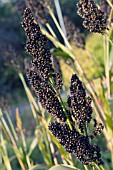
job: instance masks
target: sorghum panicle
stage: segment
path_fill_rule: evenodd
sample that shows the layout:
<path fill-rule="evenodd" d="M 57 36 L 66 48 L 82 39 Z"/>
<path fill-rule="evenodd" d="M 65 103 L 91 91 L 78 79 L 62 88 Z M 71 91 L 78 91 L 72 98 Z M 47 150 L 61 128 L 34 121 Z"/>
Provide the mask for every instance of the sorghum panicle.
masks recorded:
<path fill-rule="evenodd" d="M 53 122 L 49 124 L 49 129 L 52 133 L 59 141 L 61 145 L 65 147 L 66 151 L 70 153 L 73 153 L 80 162 L 86 165 L 91 165 L 92 162 L 94 162 L 98 164 L 99 166 L 102 163 L 100 151 L 99 147 L 94 145 L 91 145 L 89 141 L 89 137 L 87 136 L 85 136 L 76 131 L 76 130 L 73 126 L 73 130 L 70 130 L 69 126 L 66 124 L 61 124 L 57 122 Z"/>
<path fill-rule="evenodd" d="M 83 127 L 85 122 L 89 123 L 90 122 L 92 118 L 92 114 L 91 99 L 86 97 L 86 93 L 82 83 L 79 79 L 76 74 L 74 74 L 71 79 L 70 94 L 70 96 L 69 100 L 71 101 L 68 101 L 68 105 L 71 105 L 72 113 L 73 117 L 75 118 L 76 122 L 81 130 Z"/>
<path fill-rule="evenodd" d="M 52 65 L 51 56 L 50 52 L 47 48 L 47 39 L 45 35 L 43 35 L 38 24 L 35 21 L 31 13 L 31 10 L 28 8 L 26 8 L 25 12 L 24 10 L 23 22 L 22 24 L 26 33 L 27 38 L 26 45 L 26 50 L 29 54 L 33 56 L 33 60 L 32 61 L 33 65 L 37 68 L 39 74 L 42 78 L 47 80 L 52 74 L 54 71 Z"/>
<path fill-rule="evenodd" d="M 41 102 L 42 105 L 48 112 L 49 113 L 55 118 L 61 119 L 59 120 L 63 122 L 66 121 L 66 116 L 60 103 L 56 93 L 50 84 L 49 84 L 40 77 L 33 69 L 34 68 L 30 68 L 30 70 L 27 70 L 27 78 L 29 79 L 30 83 L 38 98 L 39 102 Z"/>
<path fill-rule="evenodd" d="M 84 19 L 83 24 L 83 26 L 89 30 L 91 31 L 89 32 L 102 33 L 100 34 L 106 33 L 104 32 L 108 29 L 107 24 L 107 16 L 103 13 L 105 12 L 102 12 L 93 0 L 79 0 L 77 5 L 78 9 L 77 13 Z"/>

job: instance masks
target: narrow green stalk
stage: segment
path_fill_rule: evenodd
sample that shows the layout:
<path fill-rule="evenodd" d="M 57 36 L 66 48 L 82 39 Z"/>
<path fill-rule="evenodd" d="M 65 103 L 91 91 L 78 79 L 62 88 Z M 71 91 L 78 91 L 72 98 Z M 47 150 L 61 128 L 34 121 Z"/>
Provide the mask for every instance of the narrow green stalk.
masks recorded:
<path fill-rule="evenodd" d="M 106 0 L 112 9 L 113 9 L 113 5 L 110 0 Z"/>
<path fill-rule="evenodd" d="M 28 97 L 29 96 L 30 101 L 32 102 L 37 112 L 38 111 L 39 111 L 37 104 L 32 95 L 26 83 L 22 73 L 20 71 L 18 74 L 20 78 L 20 80 L 21 80 L 24 87 L 26 93 Z"/>
<path fill-rule="evenodd" d="M 101 170 L 105 170 L 103 166 L 102 165 L 100 166 Z"/>
<path fill-rule="evenodd" d="M 88 170 L 88 168 L 85 164 L 84 166 L 85 170 Z"/>
<path fill-rule="evenodd" d="M 11 128 L 11 129 L 16 141 L 18 141 L 18 137 L 12 122 L 10 117 L 7 111 L 5 111 L 5 113 L 7 117 L 9 124 Z"/>
<path fill-rule="evenodd" d="M 67 35 L 66 30 L 64 23 L 64 22 L 61 9 L 60 5 L 59 0 L 54 0 L 54 2 L 56 9 L 57 14 L 59 21 L 60 25 L 65 36 Z"/>
<path fill-rule="evenodd" d="M 60 101 L 60 102 L 62 105 L 64 111 L 66 115 L 67 121 L 68 124 L 71 130 L 72 130 L 72 126 L 70 120 L 69 120 L 67 112 L 62 99 L 60 93 L 59 94 L 58 90 L 55 89 L 53 80 L 51 79 L 50 78 L 50 83 L 52 86 L 57 96 Z"/>
<path fill-rule="evenodd" d="M 105 64 L 105 70 L 106 78 L 107 92 L 107 98 L 110 98 L 111 97 L 110 90 L 110 75 L 109 62 L 109 44 L 108 37 L 105 37 L 104 40 L 104 53 L 105 57 L 104 58 L 105 62 L 104 60 Z"/>
<path fill-rule="evenodd" d="M 48 29 L 54 38 L 55 37 L 57 40 L 57 37 L 55 33 L 51 27 L 49 23 L 46 23 L 46 25 Z"/>
<path fill-rule="evenodd" d="M 55 16 L 49 6 L 48 8 L 49 12 L 52 18 L 60 33 L 63 38 L 66 45 L 70 50 L 71 48 L 71 47 L 68 41 L 67 40 L 67 39 L 60 26 Z"/>
<path fill-rule="evenodd" d="M 36 101 L 34 99 L 26 83 L 22 73 L 18 73 L 19 76 L 21 81 L 23 85 L 31 107 L 32 113 L 35 120 L 37 124 L 37 121 L 38 121 L 37 114 L 36 114 L 36 111 L 39 113 L 39 109 L 37 104 Z M 35 111 L 35 110 L 37 110 Z M 35 109 L 34 109 L 35 108 Z"/>
<path fill-rule="evenodd" d="M 1 121 L 10 139 L 12 144 L 13 144 L 13 148 L 18 160 L 20 165 L 22 169 L 22 170 L 26 170 L 24 165 L 21 159 L 21 157 L 19 151 L 19 150 L 16 143 L 14 137 L 13 139 L 13 135 L 12 135 L 8 126 L 4 118 L 3 117 L 2 111 L 0 109 L 0 115 Z"/>
<path fill-rule="evenodd" d="M 50 137 L 49 133 L 47 133 L 47 135 L 49 143 L 52 156 L 53 156 L 54 164 L 57 165 L 58 163 L 57 156 L 56 158 L 54 146 Z"/>
<path fill-rule="evenodd" d="M 5 143 L 5 141 L 3 137 L 2 133 L 0 134 L 0 138 L 1 152 L 4 163 L 5 166 L 7 170 L 12 170 L 12 169 L 9 158 L 8 157 L 7 149 Z"/>
<path fill-rule="evenodd" d="M 47 134 L 44 128 L 41 130 L 43 131 L 44 139 L 47 151 L 47 152 L 49 156 L 50 165 L 53 165 L 52 156 L 50 148 L 49 143 L 47 136 Z"/>
<path fill-rule="evenodd" d="M 55 46 L 57 47 L 57 46 L 63 50 L 61 51 L 63 51 L 68 54 L 69 54 L 69 57 L 70 55 L 73 60 L 75 59 L 75 56 L 72 50 L 66 47 L 62 44 L 56 39 L 51 35 L 41 26 L 41 29 L 42 33 L 46 35 L 47 37 L 48 38 L 49 38 L 52 43 L 54 43 Z"/>
<path fill-rule="evenodd" d="M 29 155 L 27 153 L 27 147 L 25 137 L 22 129 L 20 133 L 21 133 L 21 135 L 23 144 L 24 150 L 26 154 L 26 160 L 29 168 L 31 168 L 31 165 Z"/>

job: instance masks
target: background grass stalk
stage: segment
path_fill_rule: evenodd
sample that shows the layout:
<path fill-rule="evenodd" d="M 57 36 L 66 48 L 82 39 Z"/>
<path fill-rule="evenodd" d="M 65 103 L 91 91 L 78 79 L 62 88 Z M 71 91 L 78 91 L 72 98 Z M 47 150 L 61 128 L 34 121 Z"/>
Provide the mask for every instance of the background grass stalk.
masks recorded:
<path fill-rule="evenodd" d="M 20 155 L 19 150 L 15 141 L 13 137 L 7 124 L 3 117 L 2 111 L 0 109 L 0 113 L 1 121 L 10 139 L 13 146 L 14 151 L 16 155 L 20 165 L 22 169 L 23 170 L 25 170 L 25 167 L 20 157 Z"/>
<path fill-rule="evenodd" d="M 62 37 L 63 38 L 66 45 L 70 50 L 71 48 L 71 47 L 68 41 L 67 40 L 67 39 L 59 24 L 55 16 L 49 6 L 48 8 L 49 12 L 52 18 L 60 33 Z"/>
<path fill-rule="evenodd" d="M 61 9 L 60 5 L 59 0 L 54 0 L 54 2 L 56 9 L 57 14 L 60 24 L 60 25 L 65 36 L 67 35 L 66 28 L 65 27 L 63 18 Z"/>
<path fill-rule="evenodd" d="M 107 92 L 107 97 L 110 98 L 111 97 L 110 92 L 110 74 L 109 61 L 109 44 L 108 37 L 105 37 L 104 40 L 104 47 L 105 61 L 105 70 L 106 78 Z"/>

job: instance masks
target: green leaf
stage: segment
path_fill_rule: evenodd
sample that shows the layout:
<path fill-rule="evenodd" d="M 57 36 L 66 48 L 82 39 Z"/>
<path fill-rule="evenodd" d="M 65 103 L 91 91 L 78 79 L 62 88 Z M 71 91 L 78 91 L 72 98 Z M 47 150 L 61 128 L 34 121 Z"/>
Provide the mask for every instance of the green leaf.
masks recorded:
<path fill-rule="evenodd" d="M 37 142 L 37 137 L 35 137 L 32 141 L 31 145 L 30 146 L 28 155 L 30 156 L 33 151 L 37 145 L 38 141 Z"/>
<path fill-rule="evenodd" d="M 48 170 L 80 170 L 76 168 L 71 166 L 65 165 L 57 165 L 53 167 Z"/>
<path fill-rule="evenodd" d="M 56 51 L 52 53 L 55 57 L 56 56 L 62 57 L 66 59 L 71 59 L 71 57 L 66 53 L 62 51 L 61 50 L 60 48 L 56 48 Z"/>

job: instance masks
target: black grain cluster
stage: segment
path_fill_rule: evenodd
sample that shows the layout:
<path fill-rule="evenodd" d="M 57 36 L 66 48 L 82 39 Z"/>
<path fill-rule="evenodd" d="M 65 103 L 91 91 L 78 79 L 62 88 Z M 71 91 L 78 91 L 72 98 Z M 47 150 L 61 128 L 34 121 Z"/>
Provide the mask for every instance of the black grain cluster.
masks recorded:
<path fill-rule="evenodd" d="M 76 122 L 81 130 L 83 130 L 84 125 L 85 123 L 89 123 L 90 122 L 92 118 L 92 114 L 91 99 L 90 97 L 86 97 L 86 93 L 82 83 L 79 79 L 77 75 L 75 74 L 74 74 L 71 79 L 70 92 L 70 97 L 68 99 L 68 104 L 71 108 L 72 112 L 72 116 L 75 118 Z"/>
<path fill-rule="evenodd" d="M 89 32 L 99 33 L 103 34 L 108 29 L 107 24 L 107 16 L 103 13 L 105 12 L 102 12 L 93 0 L 79 0 L 77 5 L 78 9 L 77 14 L 78 12 L 78 15 L 82 17 L 84 19 L 83 24 L 83 26 L 89 30 L 91 31 Z"/>
<path fill-rule="evenodd" d="M 29 8 L 26 8 L 24 12 L 23 21 L 22 25 L 23 25 L 27 38 L 26 45 L 26 49 L 29 54 L 33 56 L 33 57 L 32 61 L 30 65 L 27 64 L 28 67 L 26 68 L 27 72 L 27 77 L 29 80 L 31 85 L 43 107 L 55 118 L 61 119 L 59 120 L 62 121 L 66 121 L 66 116 L 60 103 L 59 100 L 55 91 L 51 85 L 50 81 L 56 76 L 57 78 L 57 88 L 61 88 L 61 83 L 62 85 L 60 74 L 56 74 L 54 71 L 52 64 L 50 51 L 46 48 L 47 39 L 45 35 L 43 35 L 38 24 L 35 22 L 33 17 Z"/>
<path fill-rule="evenodd" d="M 35 91 L 36 95 L 37 96 L 39 101 L 42 105 L 48 112 L 50 114 L 55 118 L 61 119 L 59 120 L 63 122 L 66 121 L 66 116 L 60 103 L 56 93 L 50 84 L 49 84 L 40 77 L 33 69 L 33 68 L 29 70 L 27 70 L 27 77 L 30 82 L 30 84 L 31 84 L 34 91 Z"/>
<path fill-rule="evenodd" d="M 24 10 L 23 22 L 22 24 L 24 28 L 25 32 L 27 36 L 26 46 L 26 50 L 29 54 L 33 56 L 33 60 L 32 61 L 33 65 L 37 68 L 39 75 L 44 79 L 48 79 L 50 75 L 51 76 L 54 71 L 52 67 L 51 55 L 50 52 L 47 48 L 47 39 L 45 35 L 43 35 L 38 24 L 35 21 L 31 13 L 31 10 L 28 8 L 26 8 L 25 12 Z"/>
<path fill-rule="evenodd" d="M 56 122 L 49 124 L 49 129 L 52 133 L 59 141 L 61 145 L 65 147 L 66 151 L 70 153 L 73 153 L 80 162 L 86 165 L 91 165 L 92 162 L 94 162 L 98 164 L 99 166 L 102 163 L 100 151 L 99 147 L 94 145 L 90 144 L 88 136 L 85 136 L 76 131 L 76 130 L 73 126 L 73 130 L 70 130 L 69 126 L 66 124 L 61 124 Z"/>

